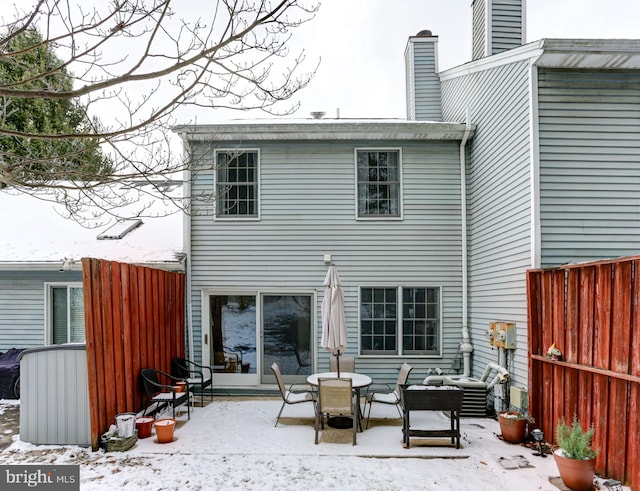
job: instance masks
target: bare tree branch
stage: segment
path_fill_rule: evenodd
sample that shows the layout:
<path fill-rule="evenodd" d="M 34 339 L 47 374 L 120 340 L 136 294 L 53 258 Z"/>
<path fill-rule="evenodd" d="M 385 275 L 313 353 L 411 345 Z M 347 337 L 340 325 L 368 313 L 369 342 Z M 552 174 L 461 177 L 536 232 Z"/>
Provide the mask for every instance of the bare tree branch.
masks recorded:
<path fill-rule="evenodd" d="M 58 61 L 50 66 L 29 67 L 20 81 L 0 78 L 0 137 L 17 143 L 19 154 L 0 147 L 0 187 L 7 186 L 19 192 L 38 194 L 45 190 L 57 193 L 56 200 L 68 200 L 70 215 L 76 213 L 83 201 L 111 210 L 117 209 L 117 200 L 104 190 L 114 183 L 139 180 L 154 182 L 179 178 L 185 169 L 194 167 L 193 157 L 173 149 L 178 138 L 169 131 L 186 107 L 217 109 L 260 109 L 270 114 L 290 114 L 298 107 L 292 97 L 310 82 L 318 65 L 305 71 L 305 52 L 291 57 L 288 47 L 295 28 L 312 19 L 319 6 L 312 0 L 218 0 L 209 5 L 190 6 L 190 2 L 171 0 L 112 0 L 105 2 L 35 0 L 31 8 L 17 7 L 12 18 L 0 18 L 0 62 L 24 69 L 25 55 L 41 48 L 54 49 Z M 44 131 L 31 128 L 19 129 L 3 125 L 19 102 L 27 100 L 77 100 L 91 122 L 67 131 Z M 110 173 L 97 175 L 71 167 L 66 163 L 96 144 L 112 161 Z M 46 157 L 28 150 L 37 142 L 41 147 L 61 141 L 79 143 L 64 152 Z M 30 30 L 38 30 L 42 41 L 13 51 L 8 48 L 16 37 Z M 55 82 L 60 74 L 70 76 L 73 82 L 71 86 Z"/>

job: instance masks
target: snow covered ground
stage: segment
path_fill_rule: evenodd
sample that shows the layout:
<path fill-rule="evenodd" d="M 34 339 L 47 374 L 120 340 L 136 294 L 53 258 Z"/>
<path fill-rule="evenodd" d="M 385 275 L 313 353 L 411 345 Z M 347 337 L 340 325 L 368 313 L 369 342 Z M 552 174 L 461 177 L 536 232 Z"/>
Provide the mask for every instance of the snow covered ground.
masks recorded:
<path fill-rule="evenodd" d="M 286 405 L 280 425 L 273 427 L 281 404 L 279 399 L 216 399 L 202 408 L 197 406 L 188 422 L 185 414 L 179 416 L 174 442 L 159 445 L 155 436 L 139 440 L 133 448 L 124 452 L 95 452 L 79 447 L 38 446 L 23 442 L 15 436 L 12 444 L 0 453 L 0 464 L 80 464 L 81 490 L 133 489 L 140 490 L 291 490 L 295 489 L 332 490 L 533 490 L 559 490 L 549 479 L 559 475 L 552 457 L 542 458 L 525 446 L 508 444 L 499 439 L 499 424 L 492 419 L 462 418 L 462 449 L 444 446 L 425 446 L 426 440 L 412 439 L 410 450 L 403 448 L 401 426 L 394 407 L 374 405 L 372 416 L 373 426 L 358 434 L 356 447 L 351 445 L 349 430 L 327 429 L 318 445 L 314 445 L 313 410 L 312 404 Z M 427 412 L 414 421 L 428 429 L 447 427 L 449 421 L 441 413 Z M 11 401 L 0 401 L 0 419 L 3 405 Z"/>

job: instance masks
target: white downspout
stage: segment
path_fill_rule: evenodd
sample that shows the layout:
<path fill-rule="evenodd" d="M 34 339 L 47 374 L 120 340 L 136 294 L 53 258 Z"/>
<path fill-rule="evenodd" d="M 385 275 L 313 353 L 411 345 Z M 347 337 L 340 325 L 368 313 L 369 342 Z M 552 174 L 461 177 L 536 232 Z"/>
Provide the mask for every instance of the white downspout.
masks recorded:
<path fill-rule="evenodd" d="M 462 257 L 462 339 L 460 347 L 463 357 L 463 375 L 468 377 L 471 373 L 471 354 L 473 350 L 468 325 L 468 316 L 467 293 L 468 275 L 467 271 L 468 263 L 467 236 L 466 186 L 466 145 L 471 129 L 469 110 L 467 107 L 466 114 L 466 128 L 460 146 L 461 212 L 461 237 L 462 245 L 461 249 Z"/>

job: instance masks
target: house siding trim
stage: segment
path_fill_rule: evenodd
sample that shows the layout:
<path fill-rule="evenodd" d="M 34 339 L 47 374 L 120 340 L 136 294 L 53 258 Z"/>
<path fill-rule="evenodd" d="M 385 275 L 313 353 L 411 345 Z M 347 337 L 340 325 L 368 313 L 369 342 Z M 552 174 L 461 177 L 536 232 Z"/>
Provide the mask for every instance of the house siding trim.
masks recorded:
<path fill-rule="evenodd" d="M 531 268 L 539 268 L 541 263 L 541 232 L 540 209 L 540 162 L 539 139 L 538 83 L 538 69 L 533 63 L 530 68 L 529 98 L 530 114 L 530 158 L 531 204 Z"/>

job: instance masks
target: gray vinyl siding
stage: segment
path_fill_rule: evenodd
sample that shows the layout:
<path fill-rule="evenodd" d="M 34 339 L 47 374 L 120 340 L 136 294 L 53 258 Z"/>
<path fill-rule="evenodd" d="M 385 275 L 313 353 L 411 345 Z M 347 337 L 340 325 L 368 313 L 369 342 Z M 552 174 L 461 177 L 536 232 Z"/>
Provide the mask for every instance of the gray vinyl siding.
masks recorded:
<path fill-rule="evenodd" d="M 474 348 L 472 362 L 474 376 L 480 377 L 488 362 L 498 362 L 498 350 L 491 347 L 484 334 L 491 321 L 515 322 L 517 326 L 517 348 L 509 367 L 514 384 L 527 386 L 527 320 L 525 272 L 531 265 L 530 235 L 531 219 L 530 211 L 529 122 L 529 66 L 527 60 L 478 71 L 456 78 L 443 80 L 443 116 L 445 120 L 463 121 L 468 107 L 472 124 L 477 124 L 476 133 L 469 147 L 467 162 L 468 266 L 468 321 Z"/>
<path fill-rule="evenodd" d="M 197 343 L 196 353 L 200 355 L 201 319 L 200 291 L 204 288 L 241 288 L 266 291 L 270 289 L 315 292 L 317 309 L 315 345 L 318 357 L 314 368 L 322 370 L 328 368 L 328 353 L 320 347 L 320 308 L 324 291 L 323 282 L 327 269 L 322 259 L 324 254 L 331 254 L 339 272 L 345 294 L 345 310 L 349 329 L 347 355 L 358 355 L 358 286 L 396 286 L 403 285 L 442 286 L 442 303 L 444 356 L 440 358 L 357 357 L 358 371 L 370 375 L 378 381 L 394 382 L 397 377 L 397 368 L 405 359 L 415 367 L 414 377 L 420 381 L 426 376 L 426 367 L 448 368 L 459 345 L 461 333 L 461 255 L 459 157 L 459 142 L 427 142 L 423 143 L 391 141 L 369 142 L 330 142 L 242 142 L 242 148 L 260 148 L 261 221 L 216 221 L 211 215 L 196 213 L 192 218 L 192 267 L 194 339 Z M 402 220 L 355 220 L 355 164 L 354 151 L 355 147 L 402 148 L 402 160 L 404 208 Z M 211 171 L 198 173 L 193 194 L 210 192 L 213 187 Z M 214 149 L 206 145 L 192 145 L 197 155 L 210 165 Z"/>
<path fill-rule="evenodd" d="M 522 0 L 492 0 L 492 21 L 491 44 L 491 53 L 496 54 L 519 46 L 523 43 L 522 34 L 523 30 L 522 25 L 523 20 L 522 15 Z"/>
<path fill-rule="evenodd" d="M 640 254 L 640 249 L 640 76 L 640 72 L 624 70 L 608 71 L 590 71 L 539 69 L 540 182 L 541 258 L 543 267 L 597 259 Z"/>
<path fill-rule="evenodd" d="M 441 86 L 439 76 L 436 70 L 436 63 L 435 42 L 413 42 L 414 61 L 413 65 L 414 89 L 415 119 L 426 121 L 442 121 L 441 90 Z"/>
<path fill-rule="evenodd" d="M 475 60 L 485 57 L 487 55 L 486 50 L 486 4 L 485 0 L 474 0 L 472 7 L 472 21 L 473 25 L 472 34 L 472 59 Z"/>
<path fill-rule="evenodd" d="M 77 272 L 61 272 L 13 271 L 0 271 L 0 352 L 12 348 L 33 348 L 43 346 L 45 341 L 45 300 L 44 282 L 82 282 L 81 273 Z"/>
<path fill-rule="evenodd" d="M 523 0 L 474 0 L 472 8 L 472 21 L 473 25 L 472 36 L 472 59 L 475 60 L 483 58 L 489 55 L 497 54 L 519 46 L 523 43 Z M 486 14 L 489 7 L 489 15 Z M 489 38 L 489 46 L 486 45 Z"/>

